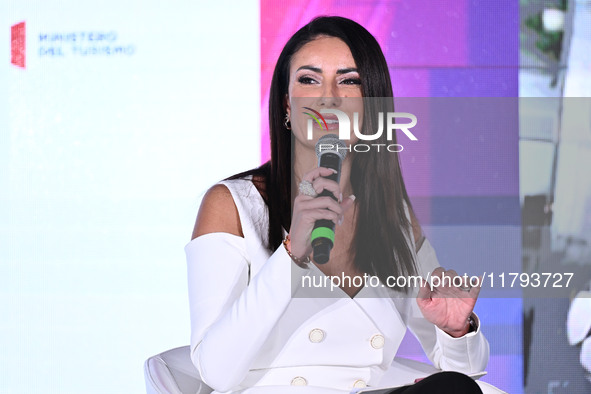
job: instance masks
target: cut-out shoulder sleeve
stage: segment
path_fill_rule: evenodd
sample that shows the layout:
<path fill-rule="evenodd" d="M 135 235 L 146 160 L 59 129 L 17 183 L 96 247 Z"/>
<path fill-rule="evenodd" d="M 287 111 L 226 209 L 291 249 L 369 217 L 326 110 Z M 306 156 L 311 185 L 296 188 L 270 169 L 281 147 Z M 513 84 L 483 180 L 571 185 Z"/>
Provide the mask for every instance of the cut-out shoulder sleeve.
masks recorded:
<path fill-rule="evenodd" d="M 291 300 L 292 294 L 292 274 L 300 269 L 293 264 L 282 245 L 266 260 L 255 274 L 251 274 L 251 257 L 249 253 L 248 243 L 253 241 L 245 230 L 246 238 L 224 232 L 217 232 L 200 235 L 185 246 L 187 260 L 189 299 L 191 318 L 191 358 L 203 381 L 210 386 L 220 392 L 227 391 L 239 385 L 246 375 L 257 353 Z M 240 211 L 242 206 L 238 203 Z"/>
<path fill-rule="evenodd" d="M 222 184 L 217 184 L 210 188 L 203 198 L 196 221 L 191 239 L 194 239 L 205 234 L 217 232 L 223 232 L 242 237 L 244 237 L 239 215 L 238 210 L 228 187 Z"/>
<path fill-rule="evenodd" d="M 277 249 L 254 278 L 249 282 L 248 260 L 245 254 L 244 239 L 224 233 L 213 233 L 196 238 L 186 246 L 191 317 L 191 358 L 204 382 L 218 391 L 227 391 L 238 385 L 244 378 L 256 354 L 261 347 L 279 318 L 291 300 L 291 287 L 292 263 L 283 246 Z"/>

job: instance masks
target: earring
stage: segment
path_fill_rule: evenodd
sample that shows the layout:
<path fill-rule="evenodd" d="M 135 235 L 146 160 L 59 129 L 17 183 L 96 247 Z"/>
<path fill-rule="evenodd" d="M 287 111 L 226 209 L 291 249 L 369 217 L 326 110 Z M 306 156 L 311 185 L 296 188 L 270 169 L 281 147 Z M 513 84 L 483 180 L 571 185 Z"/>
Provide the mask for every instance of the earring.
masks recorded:
<path fill-rule="evenodd" d="M 284 125 L 287 130 L 291 130 L 291 126 L 289 116 L 286 112 L 285 116 Z"/>

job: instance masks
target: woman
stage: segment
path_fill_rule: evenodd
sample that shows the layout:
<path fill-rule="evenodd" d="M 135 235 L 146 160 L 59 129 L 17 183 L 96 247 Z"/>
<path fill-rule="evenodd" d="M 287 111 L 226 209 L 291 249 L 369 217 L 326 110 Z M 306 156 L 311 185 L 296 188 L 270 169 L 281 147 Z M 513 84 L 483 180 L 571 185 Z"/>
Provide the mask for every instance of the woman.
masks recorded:
<path fill-rule="evenodd" d="M 374 37 L 356 22 L 338 17 L 320 17 L 303 27 L 289 40 L 278 59 L 271 86 L 269 109 L 272 158 L 264 166 L 235 176 L 211 188 L 202 201 L 191 242 L 186 246 L 192 326 L 190 355 L 204 382 L 219 392 L 288 392 L 299 390 L 344 393 L 358 387 L 375 386 L 389 368 L 407 328 L 413 332 L 436 367 L 468 373 L 484 370 L 488 359 L 488 343 L 479 330 L 477 317 L 472 312 L 479 288 L 446 286 L 434 288 L 424 285 L 419 289 L 363 286 L 358 283 L 343 283 L 338 287 L 320 289 L 313 299 L 304 279 L 311 277 L 373 275 L 385 283 L 388 277 L 418 274 L 424 277 L 456 274 L 439 267 L 431 244 L 423 238 L 404 186 L 398 160 L 395 155 L 351 153 L 343 160 L 339 183 L 327 179 L 334 171 L 316 166 L 315 144 L 322 132 L 314 125 L 313 139 L 306 136 L 307 119 L 301 112 L 302 101 L 312 110 L 340 109 L 346 112 L 361 108 L 363 133 L 375 129 L 374 111 L 378 105 L 370 97 L 393 97 L 386 61 Z M 321 265 L 311 260 L 310 234 L 317 219 L 328 219 L 337 224 L 329 262 Z M 433 387 L 446 387 L 453 392 L 480 392 L 471 379 L 459 374 L 445 374 L 427 379 L 407 390 L 434 393 Z M 325 189 L 335 197 L 315 197 Z M 374 143 L 388 143 L 385 134 Z M 300 190 L 296 197 L 291 190 Z"/>

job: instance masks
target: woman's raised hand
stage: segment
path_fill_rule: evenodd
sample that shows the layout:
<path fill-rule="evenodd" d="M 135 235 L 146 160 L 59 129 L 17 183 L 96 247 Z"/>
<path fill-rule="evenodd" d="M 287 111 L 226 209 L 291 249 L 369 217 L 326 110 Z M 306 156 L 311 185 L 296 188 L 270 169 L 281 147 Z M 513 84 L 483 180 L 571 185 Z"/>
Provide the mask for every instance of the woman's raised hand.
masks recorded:
<path fill-rule="evenodd" d="M 479 283 L 472 287 L 471 282 L 467 277 L 459 277 L 457 273 L 453 270 L 446 270 L 441 267 L 437 267 L 431 274 L 431 283 L 423 280 L 417 298 L 417 303 L 425 318 L 453 337 L 459 337 L 465 335 L 469 329 L 468 319 L 473 310 L 480 291 L 480 282 L 483 278 L 479 278 Z M 457 286 L 458 282 L 461 286 Z"/>
<path fill-rule="evenodd" d="M 351 196 L 343 201 L 341 191 L 338 183 L 325 177 L 334 174 L 334 170 L 322 167 L 318 167 L 304 175 L 302 181 L 310 182 L 316 193 L 318 194 L 325 190 L 330 192 L 336 197 L 337 201 L 329 196 L 320 196 L 314 197 L 300 193 L 294 200 L 293 213 L 290 231 L 289 230 L 290 237 L 291 253 L 298 258 L 304 258 L 312 253 L 311 239 L 311 235 L 315 222 L 320 219 L 325 219 L 333 221 L 336 225 L 341 223 L 344 213 L 354 204 L 354 196 Z"/>

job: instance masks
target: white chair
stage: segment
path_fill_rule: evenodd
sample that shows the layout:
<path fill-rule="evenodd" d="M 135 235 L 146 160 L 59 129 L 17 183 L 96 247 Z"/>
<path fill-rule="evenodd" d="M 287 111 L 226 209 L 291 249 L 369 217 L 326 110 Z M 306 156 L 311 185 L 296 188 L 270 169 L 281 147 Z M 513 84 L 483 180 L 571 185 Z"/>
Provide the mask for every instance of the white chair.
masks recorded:
<path fill-rule="evenodd" d="M 213 390 L 199 379 L 197 372 L 191 361 L 189 345 L 166 351 L 147 359 L 144 365 L 144 371 L 146 386 L 147 394 L 210 394 Z M 389 371 L 382 379 L 380 386 L 398 386 L 411 383 L 417 378 L 424 377 L 439 371 L 431 365 L 412 360 L 396 357 Z M 477 381 L 484 394 L 498 394 L 504 392 L 484 382 Z"/>
<path fill-rule="evenodd" d="M 583 290 L 578 293 L 572 301 L 568 314 L 567 321 L 567 337 L 570 345 L 581 347 L 580 361 L 582 365 L 589 373 L 586 378 L 591 381 L 591 315 L 589 312 L 591 309 L 591 291 Z M 587 286 L 591 287 L 591 283 Z"/>
<path fill-rule="evenodd" d="M 214 390 L 208 386 L 199 379 L 198 374 L 190 358 L 190 351 L 189 346 L 183 346 L 160 353 L 147 359 L 144 365 L 144 371 L 146 386 L 146 390 L 148 394 L 208 394 Z"/>

